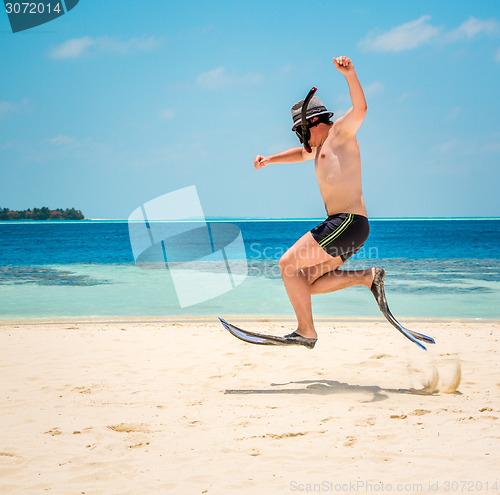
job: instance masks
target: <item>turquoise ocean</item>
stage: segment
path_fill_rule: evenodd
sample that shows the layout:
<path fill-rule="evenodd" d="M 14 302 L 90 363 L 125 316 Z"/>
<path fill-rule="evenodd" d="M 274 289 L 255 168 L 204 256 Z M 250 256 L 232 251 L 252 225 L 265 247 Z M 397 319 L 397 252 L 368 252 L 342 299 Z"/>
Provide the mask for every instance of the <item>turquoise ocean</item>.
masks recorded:
<path fill-rule="evenodd" d="M 255 317 L 276 316 L 294 316 L 279 275 L 278 258 L 302 235 L 322 220 L 267 220 L 211 219 L 209 225 L 222 225 L 229 223 L 239 228 L 244 244 L 244 254 L 231 262 L 233 267 L 238 266 L 246 276 L 240 284 L 226 291 L 224 274 L 208 260 L 195 261 L 184 267 L 186 279 L 194 290 L 207 283 L 206 274 L 213 272 L 206 289 L 219 295 L 197 304 L 181 307 L 176 286 L 167 265 L 148 269 L 135 264 L 127 221 L 25 222 L 0 222 L 0 321 L 32 321 L 78 319 L 152 318 L 202 316 L 210 317 L 236 315 Z M 386 268 L 386 291 L 392 312 L 399 318 L 480 319 L 500 319 L 500 219 L 370 219 L 370 235 L 363 249 L 342 267 L 350 270 L 378 265 Z M 370 292 L 364 287 L 355 287 L 338 292 L 313 297 L 314 315 L 321 317 L 379 317 L 380 313 Z"/>

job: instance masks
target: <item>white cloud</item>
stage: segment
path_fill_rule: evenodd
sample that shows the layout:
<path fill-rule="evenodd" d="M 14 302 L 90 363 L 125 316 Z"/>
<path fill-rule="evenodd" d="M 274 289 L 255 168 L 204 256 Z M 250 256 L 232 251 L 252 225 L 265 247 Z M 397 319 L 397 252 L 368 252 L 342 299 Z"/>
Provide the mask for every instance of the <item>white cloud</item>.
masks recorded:
<path fill-rule="evenodd" d="M 70 39 L 57 46 L 50 52 L 50 56 L 55 59 L 72 59 L 98 52 L 115 53 L 122 55 L 133 53 L 153 50 L 161 44 L 160 40 L 152 36 L 148 37 L 133 37 L 127 40 L 105 36 L 101 37 L 92 37 L 88 36 L 86 37 Z"/>
<path fill-rule="evenodd" d="M 152 36 L 147 37 L 133 37 L 128 40 L 121 40 L 116 38 L 106 37 L 98 38 L 98 42 L 101 50 L 112 53 L 127 54 L 137 52 L 151 51 L 159 47 L 161 44 L 160 40 Z"/>
<path fill-rule="evenodd" d="M 398 52 L 413 49 L 427 43 L 438 35 L 442 28 L 434 26 L 429 22 L 431 18 L 429 15 L 424 15 L 418 19 L 398 26 L 386 32 L 382 32 L 372 31 L 359 43 L 360 47 L 366 51 L 379 52 Z"/>
<path fill-rule="evenodd" d="M 220 66 L 215 69 L 199 74 L 197 78 L 197 84 L 202 86 L 207 87 L 212 89 L 224 85 L 227 81 L 227 77 L 225 69 L 223 66 Z"/>
<path fill-rule="evenodd" d="M 454 138 L 435 143 L 435 145 L 431 147 L 431 151 L 437 153 L 445 155 L 450 155 L 454 157 L 461 156 L 474 156 L 476 159 L 478 155 L 487 155 L 485 156 L 500 154 L 500 131 L 494 131 L 486 134 L 472 135 Z M 479 165 L 481 163 L 474 160 L 472 163 Z"/>
<path fill-rule="evenodd" d="M 386 31 L 374 30 L 369 32 L 359 43 L 360 48 L 368 52 L 391 52 L 395 53 L 407 50 L 415 49 L 421 46 L 432 42 L 437 43 L 450 43 L 465 40 L 469 40 L 481 35 L 486 35 L 493 36 L 499 32 L 499 22 L 495 19 L 491 19 L 483 20 L 471 17 L 457 27 L 446 32 L 442 26 L 433 25 L 431 22 L 431 16 L 425 15 L 417 19 L 403 24 Z"/>
<path fill-rule="evenodd" d="M 65 42 L 53 49 L 51 53 L 51 57 L 57 59 L 66 59 L 77 58 L 83 55 L 91 46 L 95 45 L 96 41 L 92 37 L 86 37 L 71 39 Z"/>
<path fill-rule="evenodd" d="M 365 86 L 364 87 L 364 92 L 366 97 L 371 97 L 376 94 L 380 93 L 384 91 L 385 87 L 384 83 L 383 83 L 379 81 L 375 81 L 375 82 L 369 84 Z"/>
<path fill-rule="evenodd" d="M 57 135 L 56 137 L 45 140 L 44 143 L 48 143 L 60 146 L 61 145 L 73 144 L 76 143 L 76 139 L 68 136 L 62 135 Z"/>
<path fill-rule="evenodd" d="M 27 99 L 22 99 L 19 103 L 8 101 L 0 101 L 0 119 L 6 116 L 9 114 L 22 112 L 24 110 L 28 108 L 29 102 Z"/>
<path fill-rule="evenodd" d="M 261 82 L 263 79 L 263 75 L 256 73 L 249 73 L 242 75 L 238 75 L 235 73 L 229 74 L 223 66 L 220 66 L 216 68 L 198 75 L 196 80 L 196 84 L 206 89 L 219 89 L 231 86 L 246 84 L 255 84 Z"/>
<path fill-rule="evenodd" d="M 450 42 L 466 39 L 470 39 L 480 34 L 494 35 L 498 31 L 499 27 L 498 23 L 495 19 L 485 20 L 481 20 L 471 16 L 468 20 L 463 23 L 457 28 L 452 30 L 446 34 L 445 39 Z"/>

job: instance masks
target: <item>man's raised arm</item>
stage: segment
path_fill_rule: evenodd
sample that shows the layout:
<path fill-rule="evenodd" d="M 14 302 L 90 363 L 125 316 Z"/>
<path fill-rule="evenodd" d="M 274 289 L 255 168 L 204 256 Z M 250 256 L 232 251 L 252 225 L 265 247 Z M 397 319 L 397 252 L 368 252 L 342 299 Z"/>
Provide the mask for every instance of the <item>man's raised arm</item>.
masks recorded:
<path fill-rule="evenodd" d="M 336 124 L 340 129 L 342 133 L 350 135 L 355 135 L 361 124 L 366 114 L 367 109 L 367 105 L 363 90 L 355 72 L 351 59 L 344 56 L 333 58 L 335 66 L 345 77 L 348 84 L 352 103 L 352 108 L 347 111 L 345 115 L 337 120 Z"/>
<path fill-rule="evenodd" d="M 289 163 L 296 163 L 306 161 L 314 158 L 316 153 L 314 148 L 312 153 L 306 152 L 303 147 L 297 147 L 286 150 L 280 153 L 268 156 L 257 155 L 254 160 L 254 166 L 257 170 L 270 164 Z"/>

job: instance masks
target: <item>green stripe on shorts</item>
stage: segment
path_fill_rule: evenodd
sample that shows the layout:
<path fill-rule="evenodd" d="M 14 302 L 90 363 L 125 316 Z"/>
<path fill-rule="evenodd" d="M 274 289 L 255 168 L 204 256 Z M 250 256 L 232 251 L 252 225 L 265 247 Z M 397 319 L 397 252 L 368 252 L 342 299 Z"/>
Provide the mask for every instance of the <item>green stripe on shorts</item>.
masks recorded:
<path fill-rule="evenodd" d="M 319 243 L 322 248 L 323 246 L 323 248 L 332 242 L 342 234 L 347 228 L 353 220 L 353 218 L 352 214 L 348 214 L 348 215 L 337 229 L 326 237 Z"/>

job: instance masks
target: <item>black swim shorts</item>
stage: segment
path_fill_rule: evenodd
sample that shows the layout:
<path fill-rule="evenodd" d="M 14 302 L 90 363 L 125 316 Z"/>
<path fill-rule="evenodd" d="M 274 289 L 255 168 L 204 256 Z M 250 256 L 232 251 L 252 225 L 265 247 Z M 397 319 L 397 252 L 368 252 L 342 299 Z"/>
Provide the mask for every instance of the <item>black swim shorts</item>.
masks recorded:
<path fill-rule="evenodd" d="M 325 221 L 314 227 L 311 231 L 312 236 L 325 251 L 333 257 L 340 257 L 344 262 L 361 249 L 369 234 L 369 226 L 368 219 L 364 216 L 356 214 L 344 213 L 340 213 L 328 217 Z"/>

